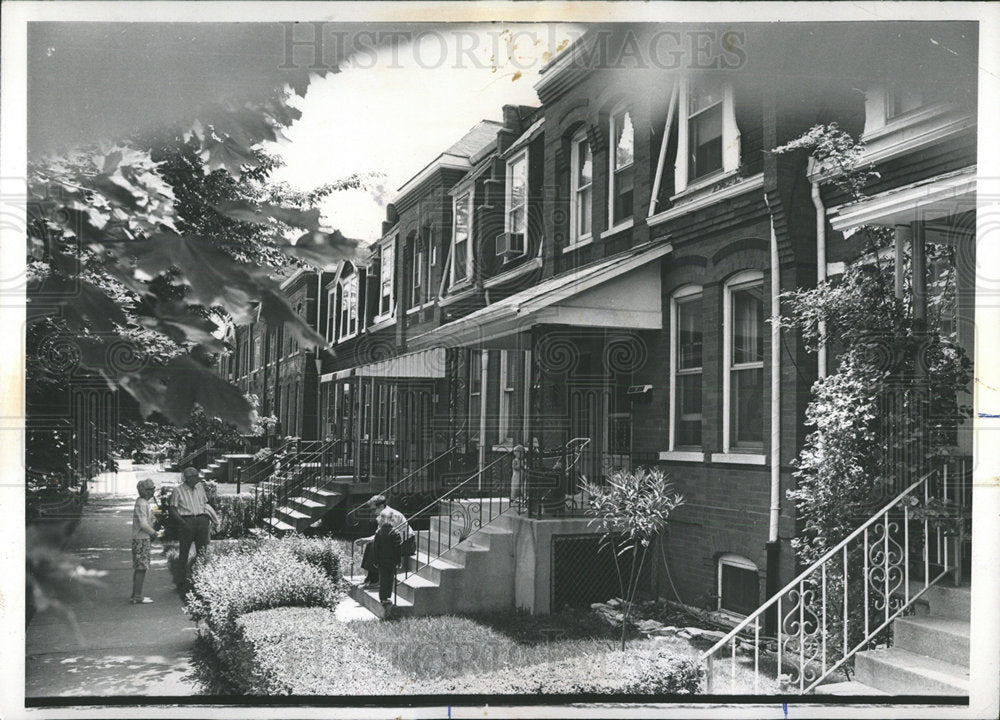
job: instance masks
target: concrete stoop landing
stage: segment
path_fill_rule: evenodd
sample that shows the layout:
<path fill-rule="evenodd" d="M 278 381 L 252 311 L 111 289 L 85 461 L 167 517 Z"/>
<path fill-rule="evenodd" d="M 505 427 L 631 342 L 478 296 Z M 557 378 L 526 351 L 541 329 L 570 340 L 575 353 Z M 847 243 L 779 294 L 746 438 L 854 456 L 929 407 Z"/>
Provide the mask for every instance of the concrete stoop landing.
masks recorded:
<path fill-rule="evenodd" d="M 508 499 L 494 498 L 479 502 L 466 500 L 449 503 L 438 516 L 431 518 L 429 529 L 417 532 L 418 555 L 407 560 L 406 568 L 397 574 L 395 601 L 392 615 L 396 617 L 452 614 L 504 609 L 514 606 L 514 537 Z M 384 610 L 379 601 L 377 589 L 364 589 L 360 585 L 365 576 L 359 574 L 349 579 L 351 596 L 380 618 L 384 616 Z M 477 525 L 482 510 L 482 527 Z M 488 522 L 492 510 L 493 520 Z"/>
<path fill-rule="evenodd" d="M 969 694 L 970 590 L 968 586 L 952 587 L 946 579 L 943 584 L 931 587 L 915 604 L 915 614 L 893 620 L 893 643 L 891 647 L 859 652 L 855 657 L 855 676 L 852 681 L 821 686 L 815 690 L 819 694 L 846 695 L 935 695 L 964 696 Z M 922 589 L 920 582 L 910 582 L 910 593 L 914 594 Z"/>

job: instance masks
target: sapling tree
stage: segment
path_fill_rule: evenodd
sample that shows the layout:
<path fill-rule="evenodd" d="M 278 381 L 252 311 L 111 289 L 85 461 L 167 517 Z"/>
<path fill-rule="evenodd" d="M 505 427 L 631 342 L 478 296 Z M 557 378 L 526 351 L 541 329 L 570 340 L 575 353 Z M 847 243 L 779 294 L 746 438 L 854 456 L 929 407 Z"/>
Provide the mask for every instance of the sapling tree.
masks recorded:
<path fill-rule="evenodd" d="M 621 649 L 625 649 L 627 629 L 647 551 L 666 526 L 671 513 L 684 502 L 682 496 L 674 492 L 669 478 L 660 468 L 639 468 L 632 471 L 614 471 L 603 485 L 584 480 L 583 489 L 588 501 L 586 511 L 592 517 L 591 524 L 598 524 L 603 532 L 601 549 L 607 548 L 613 556 L 623 603 Z"/>

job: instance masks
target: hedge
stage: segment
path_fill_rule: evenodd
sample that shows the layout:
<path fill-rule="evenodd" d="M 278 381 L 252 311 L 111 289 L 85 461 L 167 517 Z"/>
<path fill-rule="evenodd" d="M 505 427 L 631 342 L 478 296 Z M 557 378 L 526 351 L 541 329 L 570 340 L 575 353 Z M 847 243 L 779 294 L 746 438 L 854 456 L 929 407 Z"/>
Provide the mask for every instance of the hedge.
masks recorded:
<path fill-rule="evenodd" d="M 662 650 L 645 648 L 594 654 L 520 668 L 512 668 L 479 675 L 470 675 L 427 682 L 417 692 L 432 694 L 548 694 L 615 693 L 653 695 L 693 694 L 700 692 L 705 674 L 704 668 L 693 658 L 676 656 Z"/>
<path fill-rule="evenodd" d="M 217 512 L 220 522 L 219 527 L 215 529 L 212 539 L 240 538 L 246 536 L 252 528 L 260 526 L 260 508 L 254 506 L 254 497 L 252 493 L 229 494 L 219 494 L 217 483 L 207 480 L 203 484 L 208 502 Z M 160 512 L 158 516 L 158 526 L 164 528 L 164 539 L 173 540 L 178 538 L 176 524 L 166 508 L 173 488 L 162 487 L 158 491 L 157 500 Z"/>
<path fill-rule="evenodd" d="M 203 621 L 215 641 L 223 647 L 231 640 L 237 618 L 241 615 L 258 610 L 284 606 L 310 606 L 333 607 L 342 595 L 337 582 L 323 570 L 299 558 L 279 541 L 266 543 L 252 552 L 232 552 L 208 555 L 195 565 L 191 578 L 192 588 L 186 598 L 186 608 L 195 621 Z"/>
<path fill-rule="evenodd" d="M 248 613 L 237 619 L 231 645 L 225 657 L 226 676 L 242 693 L 253 695 L 337 695 L 398 694 L 406 690 L 410 682 L 392 666 L 387 658 L 377 655 L 355 636 L 344 622 L 337 620 L 333 612 L 325 609 L 284 607 Z"/>

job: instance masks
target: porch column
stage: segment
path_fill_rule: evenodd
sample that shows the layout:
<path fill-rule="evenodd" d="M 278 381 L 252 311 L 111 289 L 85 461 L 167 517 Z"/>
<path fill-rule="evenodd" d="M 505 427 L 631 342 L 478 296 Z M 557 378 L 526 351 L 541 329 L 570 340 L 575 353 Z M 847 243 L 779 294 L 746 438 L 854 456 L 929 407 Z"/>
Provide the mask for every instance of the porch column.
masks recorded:
<path fill-rule="evenodd" d="M 911 252 L 912 274 L 913 308 L 913 314 L 915 319 L 927 321 L 926 267 L 926 258 L 924 240 L 924 226 L 922 222 L 914 222 L 911 227 Z"/>
<path fill-rule="evenodd" d="M 910 226 L 906 225 L 896 225 L 894 228 L 894 291 L 896 299 L 902 299 L 904 292 L 904 267 L 903 260 L 905 253 L 905 249 L 911 238 Z"/>
<path fill-rule="evenodd" d="M 486 454 L 486 429 L 487 415 L 488 387 L 487 383 L 488 375 L 489 351 L 485 349 L 480 350 L 481 356 L 480 389 L 481 387 L 480 402 L 480 423 L 478 457 L 479 471 L 481 472 L 485 466 Z M 480 474 L 478 480 L 478 489 L 482 490 L 482 474 Z"/>

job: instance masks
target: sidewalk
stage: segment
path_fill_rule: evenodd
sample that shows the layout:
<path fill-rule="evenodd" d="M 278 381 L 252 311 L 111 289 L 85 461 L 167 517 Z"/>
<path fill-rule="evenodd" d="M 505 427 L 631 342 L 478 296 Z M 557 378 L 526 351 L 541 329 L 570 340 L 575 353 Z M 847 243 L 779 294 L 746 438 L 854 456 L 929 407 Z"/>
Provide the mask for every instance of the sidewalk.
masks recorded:
<path fill-rule="evenodd" d="M 160 473 L 148 465 L 134 469 L 125 461 L 120 470 L 97 479 L 79 524 L 66 549 L 85 568 L 107 572 L 100 587 L 86 589 L 85 594 L 67 603 L 75 616 L 80 635 L 76 634 L 64 615 L 51 609 L 39 612 L 26 630 L 25 697 L 82 696 L 186 696 L 199 693 L 199 687 L 190 675 L 190 661 L 197 628 L 182 611 L 182 600 L 174 588 L 160 544 L 154 544 L 143 593 L 156 601 L 150 605 L 131 605 L 131 515 L 136 495 L 135 482 L 144 477 L 152 477 L 158 485 L 178 482 L 179 473 Z"/>

